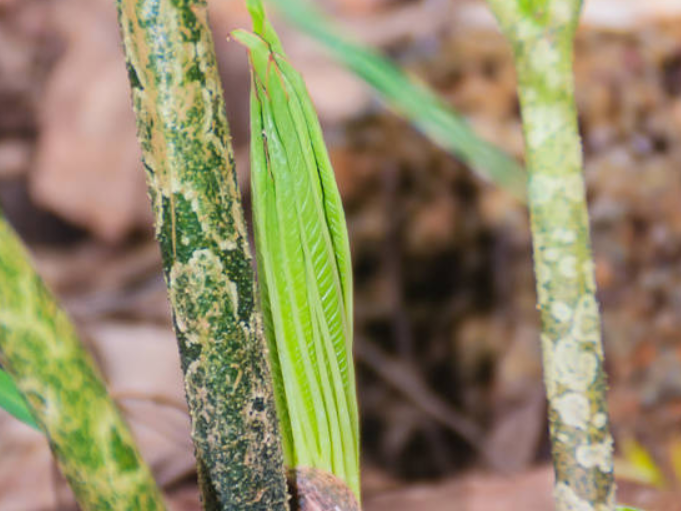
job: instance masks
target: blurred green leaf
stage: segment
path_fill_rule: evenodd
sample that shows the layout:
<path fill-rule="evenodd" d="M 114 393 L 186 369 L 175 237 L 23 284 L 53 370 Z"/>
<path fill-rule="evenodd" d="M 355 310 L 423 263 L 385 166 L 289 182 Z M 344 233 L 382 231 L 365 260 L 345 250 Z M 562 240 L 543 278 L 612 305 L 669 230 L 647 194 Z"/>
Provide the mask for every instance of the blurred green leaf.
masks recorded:
<path fill-rule="evenodd" d="M 621 452 L 621 457 L 616 462 L 616 471 L 619 477 L 640 483 L 660 488 L 665 486 L 666 482 L 662 471 L 649 452 L 637 441 L 633 438 L 625 438 L 620 442 Z"/>
<path fill-rule="evenodd" d="M 14 383 L 11 377 L 4 371 L 0 369 L 0 408 L 4 409 L 16 418 L 39 431 L 39 428 L 31 414 L 23 396 Z"/>
<path fill-rule="evenodd" d="M 522 167 L 503 151 L 478 137 L 462 117 L 424 85 L 413 80 L 389 60 L 376 51 L 350 41 L 339 35 L 334 26 L 315 6 L 305 0 L 270 0 L 292 23 L 325 45 L 335 57 L 375 89 L 388 105 L 411 122 L 431 140 L 473 168 L 480 176 L 506 190 L 520 200 L 525 201 L 526 175 Z"/>

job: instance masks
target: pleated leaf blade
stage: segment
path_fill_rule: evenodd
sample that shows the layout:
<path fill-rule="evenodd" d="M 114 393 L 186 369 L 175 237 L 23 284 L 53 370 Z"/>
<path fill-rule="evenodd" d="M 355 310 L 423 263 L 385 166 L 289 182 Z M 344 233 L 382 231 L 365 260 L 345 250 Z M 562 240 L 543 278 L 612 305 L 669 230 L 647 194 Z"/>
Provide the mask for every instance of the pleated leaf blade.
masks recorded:
<path fill-rule="evenodd" d="M 260 1 L 249 1 L 256 34 L 238 31 L 233 35 L 248 48 L 252 67 L 253 85 L 251 97 L 251 162 L 253 203 L 258 269 L 265 328 L 269 346 L 279 416 L 282 428 L 286 461 L 290 466 L 306 466 L 327 470 L 344 480 L 359 498 L 359 434 L 352 351 L 352 278 L 348 235 L 341 201 L 317 117 L 301 76 L 288 62 L 276 34 L 265 18 Z"/>

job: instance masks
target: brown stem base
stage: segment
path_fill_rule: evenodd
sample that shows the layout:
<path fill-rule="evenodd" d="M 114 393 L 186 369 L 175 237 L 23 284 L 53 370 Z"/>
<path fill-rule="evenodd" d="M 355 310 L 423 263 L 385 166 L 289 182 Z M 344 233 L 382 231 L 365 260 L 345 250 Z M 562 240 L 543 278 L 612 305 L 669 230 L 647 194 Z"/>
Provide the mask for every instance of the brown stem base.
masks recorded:
<path fill-rule="evenodd" d="M 307 467 L 298 467 L 288 471 L 287 477 L 291 499 L 290 507 L 291 511 L 360 511 L 360 506 L 355 495 L 341 479 L 326 471 Z"/>

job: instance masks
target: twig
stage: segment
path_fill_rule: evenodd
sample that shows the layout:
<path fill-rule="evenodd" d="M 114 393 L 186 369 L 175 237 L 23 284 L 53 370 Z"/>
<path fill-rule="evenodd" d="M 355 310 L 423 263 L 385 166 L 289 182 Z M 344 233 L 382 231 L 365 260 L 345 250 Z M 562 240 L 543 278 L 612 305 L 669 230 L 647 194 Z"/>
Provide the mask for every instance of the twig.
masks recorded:
<path fill-rule="evenodd" d="M 468 418 L 457 412 L 430 391 L 426 385 L 414 371 L 409 366 L 385 353 L 379 348 L 366 339 L 362 339 L 357 342 L 355 350 L 359 361 L 365 364 L 394 388 L 406 396 L 412 403 L 441 424 L 457 434 L 478 451 L 482 450 L 484 435 L 480 428 Z"/>

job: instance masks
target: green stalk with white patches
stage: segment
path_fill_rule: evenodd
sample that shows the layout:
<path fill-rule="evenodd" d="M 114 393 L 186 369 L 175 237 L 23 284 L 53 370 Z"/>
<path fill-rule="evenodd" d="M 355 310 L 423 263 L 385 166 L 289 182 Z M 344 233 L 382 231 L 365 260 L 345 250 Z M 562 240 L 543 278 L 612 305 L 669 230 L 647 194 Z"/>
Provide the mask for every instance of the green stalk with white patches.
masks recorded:
<path fill-rule="evenodd" d="M 558 511 L 579 510 L 609 511 L 615 509 L 615 493 L 612 453 L 613 442 L 609 432 L 606 402 L 606 378 L 603 368 L 600 315 L 597 302 L 589 235 L 589 223 L 582 172 L 582 156 L 574 98 L 574 85 L 572 72 L 574 35 L 581 7 L 580 0 L 488 0 L 505 35 L 513 46 L 523 121 L 529 178 L 528 189 L 538 303 L 542 320 L 542 344 L 555 474 L 555 497 Z"/>
<path fill-rule="evenodd" d="M 179 346 L 204 505 L 207 509 L 252 510 L 286 510 L 287 497 L 279 431 L 260 315 L 257 310 L 254 274 L 234 165 L 228 127 L 211 34 L 208 26 L 205 0 L 118 0 L 119 17 L 148 185 Z"/>
<path fill-rule="evenodd" d="M 237 30 L 233 36 L 248 48 L 252 69 L 251 116 L 251 163 L 254 218 L 261 293 L 283 439 L 286 464 L 291 468 L 308 467 L 328 472 L 343 480 L 359 499 L 359 429 L 352 354 L 352 276 L 348 236 L 341 201 L 317 117 L 301 76 L 290 64 L 259 0 L 249 0 L 247 4 L 253 19 L 255 34 Z"/>
<path fill-rule="evenodd" d="M 67 479 L 82 509 L 94 511 L 132 509 L 143 511 L 159 511 L 165 509 L 161 495 L 148 468 L 138 453 L 133 437 L 106 389 L 102 379 L 92 360 L 83 347 L 72 324 L 31 266 L 28 253 L 4 218 L 0 214 L 0 362 L 25 397 L 31 411 L 30 416 L 47 436 L 52 451 L 62 472 Z"/>

